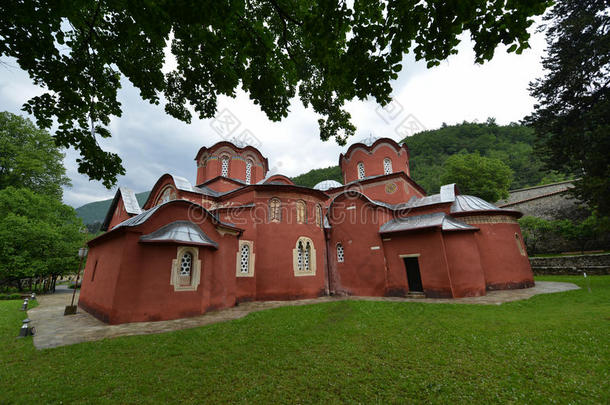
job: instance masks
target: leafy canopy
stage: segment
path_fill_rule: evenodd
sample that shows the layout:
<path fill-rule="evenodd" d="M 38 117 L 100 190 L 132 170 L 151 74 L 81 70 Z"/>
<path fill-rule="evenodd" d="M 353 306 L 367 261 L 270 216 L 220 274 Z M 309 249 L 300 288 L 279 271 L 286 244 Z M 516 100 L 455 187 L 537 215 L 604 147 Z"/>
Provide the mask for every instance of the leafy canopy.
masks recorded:
<path fill-rule="evenodd" d="M 477 153 L 482 156 L 499 159 L 508 165 L 514 172 L 513 180 L 509 187 L 514 189 L 565 180 L 565 175 L 546 171 L 540 156 L 534 154 L 534 145 L 536 137 L 532 128 L 512 123 L 508 125 L 496 125 L 492 117 L 484 123 L 466 122 L 450 126 L 444 125 L 438 129 L 420 132 L 403 140 L 409 146 L 411 177 L 429 193 L 436 193 L 442 184 L 443 164 L 448 157 L 457 153 Z"/>
<path fill-rule="evenodd" d="M 477 63 L 491 59 L 498 44 L 509 45 L 508 51 L 520 53 L 528 47 L 529 35 L 526 30 L 532 23 L 531 17 L 543 13 L 550 0 L 477 0 L 454 2 L 431 1 L 359 0 L 353 3 L 306 0 L 271 0 L 184 2 L 165 0 L 134 1 L 118 0 L 56 2 L 52 7 L 40 0 L 0 2 L 0 55 L 14 57 L 21 68 L 27 71 L 35 83 L 45 87 L 46 92 L 29 100 L 23 108 L 34 115 L 40 127 L 50 128 L 55 119 L 59 125 L 54 137 L 60 146 L 72 146 L 81 152 L 78 170 L 110 187 L 124 171 L 119 156 L 101 149 L 95 138 L 112 136 L 108 128 L 111 116 L 121 116 L 121 106 L 116 97 L 122 75 L 132 82 L 144 100 L 157 104 L 164 98 L 167 114 L 190 123 L 193 109 L 201 119 L 215 116 L 218 95 L 234 96 L 240 86 L 271 120 L 277 121 L 287 116 L 291 100 L 297 94 L 306 108 L 310 106 L 322 117 L 318 120 L 321 139 L 335 138 L 341 145 L 356 130 L 343 106 L 347 100 L 371 97 L 383 105 L 390 100 L 391 80 L 396 79 L 405 53 L 414 52 L 416 58 L 433 66 L 457 51 L 458 35 L 465 31 L 471 32 Z M 167 45 L 177 64 L 170 72 L 163 71 Z"/>
<path fill-rule="evenodd" d="M 52 137 L 47 131 L 39 129 L 28 119 L 6 112 L 0 112 L 0 190 L 10 186 L 19 188 L 25 187 L 40 193 L 53 196 L 61 200 L 62 192 L 61 186 L 70 185 L 70 181 L 65 174 L 65 169 L 62 162 L 64 155 L 55 144 Z"/>
<path fill-rule="evenodd" d="M 511 169 L 499 159 L 493 158 L 483 157 L 476 153 L 472 154 L 456 154 L 448 157 L 443 166 L 443 173 L 441 180 L 443 184 L 456 183 L 462 192 L 466 194 L 472 194 L 490 202 L 494 202 L 498 200 L 509 196 L 508 190 L 512 181 L 513 173 Z"/>
<path fill-rule="evenodd" d="M 52 196 L 38 194 L 25 188 L 8 187 L 0 191 L 0 283 L 15 279 L 53 275 L 60 275 L 72 271 L 76 268 L 77 252 L 84 242 L 84 234 L 80 232 L 82 221 L 77 217 L 74 209 L 61 203 L 58 199 Z"/>
<path fill-rule="evenodd" d="M 548 54 L 543 60 L 543 67 L 548 73 L 530 85 L 530 94 L 538 100 L 534 113 L 525 120 L 534 127 L 538 137 L 541 155 L 547 156 L 546 163 L 549 168 L 574 174 L 583 179 L 575 184 L 575 193 L 582 200 L 597 208 L 602 215 L 610 215 L 610 89 L 610 15 L 608 0 L 559 0 L 545 19 L 548 24 L 547 34 Z"/>

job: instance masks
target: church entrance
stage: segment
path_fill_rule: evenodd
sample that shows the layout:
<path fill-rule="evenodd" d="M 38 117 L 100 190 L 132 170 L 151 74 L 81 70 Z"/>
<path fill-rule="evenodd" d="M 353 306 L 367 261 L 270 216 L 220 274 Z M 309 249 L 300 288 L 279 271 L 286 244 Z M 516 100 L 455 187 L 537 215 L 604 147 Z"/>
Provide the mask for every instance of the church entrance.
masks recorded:
<path fill-rule="evenodd" d="M 410 292 L 423 292 L 420 270 L 418 261 L 418 257 L 404 257 L 403 259 L 405 264 L 406 270 L 407 279 Z"/>

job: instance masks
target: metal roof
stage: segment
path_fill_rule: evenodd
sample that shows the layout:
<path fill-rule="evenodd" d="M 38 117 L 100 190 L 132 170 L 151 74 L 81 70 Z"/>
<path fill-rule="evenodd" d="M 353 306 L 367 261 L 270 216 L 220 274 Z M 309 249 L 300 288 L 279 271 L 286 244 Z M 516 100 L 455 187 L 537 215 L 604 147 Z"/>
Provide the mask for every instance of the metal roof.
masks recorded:
<path fill-rule="evenodd" d="M 163 203 L 144 211 L 140 214 L 130 218 L 116 225 L 112 230 L 122 227 L 132 227 L 137 226 L 147 221 L 160 207 L 180 201 L 188 202 L 189 203 L 200 207 L 210 214 L 214 219 L 219 224 L 231 227 L 235 227 L 235 225 L 229 223 L 223 222 L 213 213 L 207 210 L 200 205 L 191 201 L 182 199 L 176 199 L 178 200 L 173 200 Z"/>
<path fill-rule="evenodd" d="M 335 180 L 329 179 L 320 182 L 316 184 L 313 188 L 317 190 L 326 191 L 332 188 L 341 187 L 342 185 L 341 183 Z"/>
<path fill-rule="evenodd" d="M 477 230 L 478 228 L 469 225 L 455 219 L 442 212 L 409 217 L 392 219 L 381 226 L 379 232 L 382 233 L 386 233 L 402 231 L 408 231 L 427 228 L 434 228 L 439 227 L 444 231 Z"/>
<path fill-rule="evenodd" d="M 173 179 L 175 185 L 177 189 L 185 191 L 196 192 L 192 185 L 186 178 L 174 175 L 170 175 Z"/>
<path fill-rule="evenodd" d="M 450 212 L 455 213 L 475 211 L 506 211 L 478 197 L 467 195 L 458 195 L 455 200 L 451 208 Z"/>
<path fill-rule="evenodd" d="M 205 246 L 210 246 L 217 248 L 218 244 L 210 238 L 195 224 L 189 221 L 175 221 L 164 226 L 149 234 L 140 237 L 140 242 L 151 243 L 171 243 L 173 242 L 181 244 Z"/>
<path fill-rule="evenodd" d="M 140 207 L 135 194 L 133 190 L 125 187 L 120 187 L 119 189 L 122 197 L 125 209 L 127 213 L 137 215 L 143 212 Z"/>

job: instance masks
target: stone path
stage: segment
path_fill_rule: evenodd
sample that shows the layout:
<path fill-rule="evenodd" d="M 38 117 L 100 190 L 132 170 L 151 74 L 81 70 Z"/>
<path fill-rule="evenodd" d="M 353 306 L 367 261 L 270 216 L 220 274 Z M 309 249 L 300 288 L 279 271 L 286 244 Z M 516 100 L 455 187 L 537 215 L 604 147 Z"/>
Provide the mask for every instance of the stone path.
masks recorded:
<path fill-rule="evenodd" d="M 71 304 L 72 290 L 59 285 L 56 294 L 38 296 L 39 306 L 28 311 L 28 316 L 36 330 L 34 344 L 36 348 L 41 349 L 69 345 L 77 343 L 121 336 L 159 333 L 195 327 L 241 318 L 253 312 L 284 306 L 293 306 L 347 300 L 435 303 L 468 304 L 497 305 L 507 302 L 527 299 L 535 295 L 580 289 L 574 284 L 570 283 L 537 281 L 535 287 L 527 289 L 495 291 L 489 291 L 486 296 L 454 299 L 405 298 L 397 297 L 327 297 L 290 301 L 272 301 L 243 303 L 238 306 L 194 317 L 167 321 L 130 323 L 118 325 L 105 324 L 79 308 L 76 315 L 63 316 L 65 306 Z"/>

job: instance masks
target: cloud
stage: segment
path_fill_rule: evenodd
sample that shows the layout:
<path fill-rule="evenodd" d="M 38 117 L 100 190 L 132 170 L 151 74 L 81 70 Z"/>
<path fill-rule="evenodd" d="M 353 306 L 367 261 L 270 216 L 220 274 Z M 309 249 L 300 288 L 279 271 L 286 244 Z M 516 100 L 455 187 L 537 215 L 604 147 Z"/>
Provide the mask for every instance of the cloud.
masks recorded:
<path fill-rule="evenodd" d="M 532 30 L 531 49 L 520 55 L 506 53 L 504 47 L 499 47 L 493 60 L 483 65 L 475 65 L 471 41 L 464 35 L 457 55 L 452 56 L 438 67 L 428 70 L 423 62 L 415 62 L 411 54 L 405 57 L 405 65 L 397 80 L 393 82 L 393 94 L 399 108 L 389 114 L 383 110 L 371 99 L 346 103 L 358 130 L 356 135 L 348 144 L 358 141 L 372 134 L 378 137 L 385 136 L 400 141 L 405 133 L 403 122 L 415 129 L 419 125 L 429 129 L 437 128 L 444 122 L 450 124 L 495 117 L 500 125 L 518 121 L 532 110 L 534 100 L 528 96 L 527 86 L 529 82 L 542 75 L 540 60 L 544 49 L 544 35 Z M 195 155 L 201 146 L 210 146 L 222 139 L 211 126 L 212 119 L 201 120 L 194 118 L 192 124 L 188 125 L 168 116 L 161 105 L 152 105 L 141 100 L 138 91 L 127 81 L 123 79 L 123 88 L 118 92 L 124 115 L 111 119 L 112 138 L 100 140 L 102 148 L 120 154 L 127 173 L 119 179 L 119 184 L 131 188 L 137 192 L 149 190 L 160 176 L 166 172 L 185 177 L 194 183 L 196 174 Z M 219 112 L 226 108 L 239 118 L 240 126 L 235 133 L 248 129 L 261 143 L 260 149 L 274 171 L 290 176 L 301 174 L 311 169 L 336 165 L 340 153 L 347 149 L 332 141 L 320 142 L 317 124 L 318 115 L 310 109 L 305 109 L 296 97 L 292 102 L 290 115 L 279 123 L 269 121 L 264 113 L 242 91 L 238 91 L 235 99 L 221 96 L 218 105 Z M 78 154 L 73 150 L 67 150 L 64 162 L 74 187 L 64 190 L 64 203 L 77 207 L 86 203 L 112 197 L 114 192 L 78 173 L 76 161 Z M 17 68 L 0 69 L 0 107 L 19 115 L 22 103 L 43 91 L 32 84 L 27 74 Z"/>

